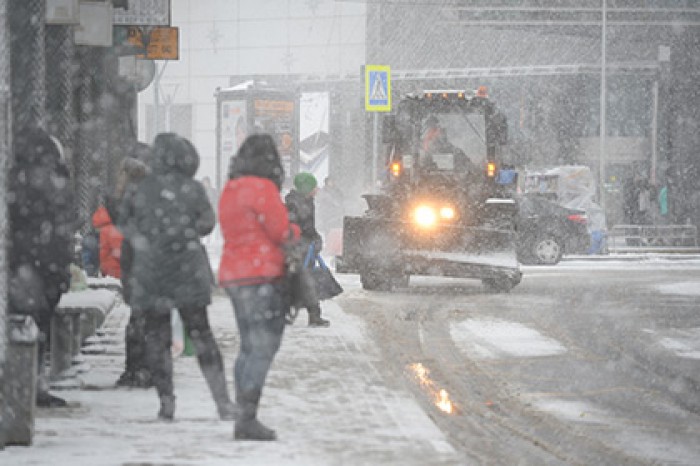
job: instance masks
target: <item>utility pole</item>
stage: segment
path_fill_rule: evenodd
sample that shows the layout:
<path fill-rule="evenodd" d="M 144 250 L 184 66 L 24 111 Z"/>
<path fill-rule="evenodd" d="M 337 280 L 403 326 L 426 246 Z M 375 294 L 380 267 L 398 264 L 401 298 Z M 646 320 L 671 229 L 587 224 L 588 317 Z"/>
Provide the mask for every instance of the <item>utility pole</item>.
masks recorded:
<path fill-rule="evenodd" d="M 155 77 L 153 83 L 153 97 L 154 101 L 153 108 L 153 135 L 154 139 L 159 132 L 159 125 L 160 97 L 159 93 L 160 85 L 161 78 L 164 72 L 168 62 L 166 61 L 160 69 L 156 61 L 155 65 L 156 67 Z"/>
<path fill-rule="evenodd" d="M 11 119 L 10 64 L 9 56 L 10 44 L 8 13 L 8 0 L 0 0 L 0 200 L 0 224 L 0 274 L 3 278 L 0 282 L 0 413 L 5 411 L 5 386 L 8 382 L 6 371 L 6 359 L 8 343 L 7 314 L 7 262 L 8 216 L 6 200 L 8 162 L 10 155 L 10 148 L 9 144 L 11 131 Z M 4 429 L 0 429 L 0 451 L 5 447 L 5 440 Z"/>
<path fill-rule="evenodd" d="M 602 0 L 602 26 L 601 49 L 601 79 L 600 102 L 600 143 L 599 166 L 599 199 L 601 207 L 604 213 L 606 212 L 605 186 L 606 176 L 606 31 L 607 9 L 607 0 Z"/>

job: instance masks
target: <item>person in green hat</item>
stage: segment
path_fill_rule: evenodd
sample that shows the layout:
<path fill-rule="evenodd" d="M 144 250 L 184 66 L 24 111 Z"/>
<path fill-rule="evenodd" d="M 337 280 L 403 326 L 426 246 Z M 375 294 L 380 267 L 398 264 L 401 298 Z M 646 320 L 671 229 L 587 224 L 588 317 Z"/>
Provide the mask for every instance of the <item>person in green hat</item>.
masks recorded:
<path fill-rule="evenodd" d="M 310 245 L 313 245 L 315 254 L 319 254 L 323 246 L 322 238 L 315 226 L 315 208 L 314 197 L 318 191 L 318 184 L 316 179 L 313 174 L 306 172 L 300 172 L 294 178 L 294 188 L 289 192 L 285 198 L 285 202 L 287 206 L 290 221 L 298 225 L 301 230 L 301 240 L 307 250 Z M 321 308 L 319 303 L 316 304 L 307 308 L 309 319 L 308 325 L 311 327 L 328 327 L 331 322 L 321 317 Z"/>

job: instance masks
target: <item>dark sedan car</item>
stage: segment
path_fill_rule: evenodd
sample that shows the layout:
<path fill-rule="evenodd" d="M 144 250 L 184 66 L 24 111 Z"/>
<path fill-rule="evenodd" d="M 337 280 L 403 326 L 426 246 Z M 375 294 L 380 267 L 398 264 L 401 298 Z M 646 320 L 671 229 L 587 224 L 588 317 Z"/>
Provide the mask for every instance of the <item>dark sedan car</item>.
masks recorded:
<path fill-rule="evenodd" d="M 587 218 L 584 211 L 567 208 L 538 195 L 524 195 L 518 199 L 519 212 L 517 229 L 518 233 L 518 260 L 523 264 L 532 264 L 555 265 L 560 261 L 563 254 L 585 254 L 589 247 L 590 237 L 587 228 Z"/>

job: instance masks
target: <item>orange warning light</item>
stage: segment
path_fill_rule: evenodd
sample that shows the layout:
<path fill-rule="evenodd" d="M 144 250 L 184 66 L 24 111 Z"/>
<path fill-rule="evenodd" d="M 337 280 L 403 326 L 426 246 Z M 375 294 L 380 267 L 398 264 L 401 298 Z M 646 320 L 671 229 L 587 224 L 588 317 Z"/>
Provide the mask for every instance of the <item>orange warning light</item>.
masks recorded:
<path fill-rule="evenodd" d="M 489 178 L 493 178 L 495 176 L 496 172 L 496 166 L 495 162 L 488 162 L 487 165 L 487 175 Z"/>

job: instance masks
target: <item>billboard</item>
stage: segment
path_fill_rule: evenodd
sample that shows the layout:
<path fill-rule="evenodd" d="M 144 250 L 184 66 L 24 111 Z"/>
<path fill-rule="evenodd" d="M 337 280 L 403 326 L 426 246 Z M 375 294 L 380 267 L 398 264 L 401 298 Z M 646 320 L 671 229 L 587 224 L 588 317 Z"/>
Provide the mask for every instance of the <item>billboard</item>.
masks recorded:
<path fill-rule="evenodd" d="M 295 101 L 290 99 L 266 98 L 260 98 L 253 101 L 253 129 L 255 133 L 268 133 L 273 137 L 277 146 L 285 173 L 288 179 L 292 170 L 292 163 L 295 147 L 294 141 L 295 129 Z"/>
<path fill-rule="evenodd" d="M 222 100 L 220 106 L 220 122 L 221 126 L 220 153 L 220 165 L 221 169 L 219 182 L 218 186 L 222 187 L 227 180 L 228 174 L 229 161 L 236 153 L 248 133 L 246 100 Z"/>
<path fill-rule="evenodd" d="M 301 94 L 300 100 L 299 143 L 299 171 L 312 172 L 320 184 L 329 175 L 329 150 L 330 146 L 329 123 L 330 99 L 328 92 L 308 92 Z"/>
<path fill-rule="evenodd" d="M 217 105 L 217 175 L 218 188 L 221 189 L 227 181 L 229 161 L 237 152 L 239 147 L 248 135 L 264 133 L 269 134 L 275 141 L 285 173 L 285 186 L 289 186 L 291 174 L 298 172 L 298 120 L 299 104 L 294 92 L 271 89 L 252 89 L 244 85 L 216 91 Z"/>

